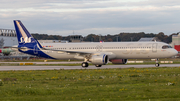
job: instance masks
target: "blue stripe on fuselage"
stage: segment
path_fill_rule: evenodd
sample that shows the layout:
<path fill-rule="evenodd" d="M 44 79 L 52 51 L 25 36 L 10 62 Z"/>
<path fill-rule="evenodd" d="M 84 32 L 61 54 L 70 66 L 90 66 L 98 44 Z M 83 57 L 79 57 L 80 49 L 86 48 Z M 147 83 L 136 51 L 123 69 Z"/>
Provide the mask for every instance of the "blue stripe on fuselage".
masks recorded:
<path fill-rule="evenodd" d="M 19 45 L 18 46 L 19 48 L 23 47 L 21 48 L 26 47 L 28 48 L 28 51 L 21 51 L 24 49 L 20 50 L 22 49 L 19 49 L 20 52 L 28 54 L 33 55 L 40 57 L 41 57 L 52 59 L 56 59 L 46 54 L 40 50 L 37 46 L 37 44 L 29 43 L 25 43 L 27 44 Z M 36 50 L 37 54 L 35 52 Z M 35 47 L 36 47 L 36 48 L 35 49 Z"/>

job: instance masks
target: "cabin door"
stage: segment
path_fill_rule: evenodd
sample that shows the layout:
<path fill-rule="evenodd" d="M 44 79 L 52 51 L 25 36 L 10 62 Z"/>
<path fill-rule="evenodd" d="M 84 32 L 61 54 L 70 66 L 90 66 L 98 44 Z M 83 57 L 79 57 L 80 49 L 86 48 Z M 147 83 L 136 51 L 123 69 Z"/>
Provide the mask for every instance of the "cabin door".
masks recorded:
<path fill-rule="evenodd" d="M 157 52 L 157 43 L 153 43 L 152 46 L 152 52 Z"/>

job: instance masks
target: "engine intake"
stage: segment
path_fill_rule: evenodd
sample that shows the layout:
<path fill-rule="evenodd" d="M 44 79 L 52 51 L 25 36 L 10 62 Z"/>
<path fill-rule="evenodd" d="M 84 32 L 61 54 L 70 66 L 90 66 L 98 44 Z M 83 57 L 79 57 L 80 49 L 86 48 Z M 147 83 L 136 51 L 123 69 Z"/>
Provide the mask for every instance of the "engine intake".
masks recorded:
<path fill-rule="evenodd" d="M 128 60 L 129 59 L 113 59 L 109 61 L 113 62 L 111 63 L 114 64 L 126 64 Z"/>
<path fill-rule="evenodd" d="M 93 55 L 90 60 L 91 63 L 95 65 L 106 65 L 107 64 L 109 60 L 108 55 L 104 54 L 100 54 L 102 55 Z"/>

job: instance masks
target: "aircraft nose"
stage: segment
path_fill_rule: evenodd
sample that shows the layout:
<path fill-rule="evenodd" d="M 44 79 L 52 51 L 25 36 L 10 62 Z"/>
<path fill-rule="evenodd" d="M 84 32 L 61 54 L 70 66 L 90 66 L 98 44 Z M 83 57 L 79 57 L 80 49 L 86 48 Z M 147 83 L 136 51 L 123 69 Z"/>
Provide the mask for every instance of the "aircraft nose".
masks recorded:
<path fill-rule="evenodd" d="M 175 57 L 178 53 L 178 52 L 175 48 L 173 54 Z"/>

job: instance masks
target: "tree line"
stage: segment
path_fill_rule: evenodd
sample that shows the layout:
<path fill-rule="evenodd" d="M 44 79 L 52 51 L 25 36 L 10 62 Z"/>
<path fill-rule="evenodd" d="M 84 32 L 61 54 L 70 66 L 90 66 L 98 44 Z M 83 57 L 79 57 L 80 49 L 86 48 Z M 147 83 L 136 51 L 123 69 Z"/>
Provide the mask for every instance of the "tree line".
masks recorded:
<path fill-rule="evenodd" d="M 120 33 L 116 35 L 109 35 L 111 34 L 106 35 L 102 35 L 90 34 L 84 37 L 83 40 L 83 41 L 96 42 L 102 41 L 106 42 L 127 41 L 137 41 L 142 38 L 147 38 L 156 37 L 163 42 L 170 43 L 172 42 L 172 35 L 177 35 L 177 33 L 174 33 L 170 35 L 166 35 L 162 32 L 158 33 L 159 34 L 149 33 L 140 32 L 138 33 L 128 33 L 122 32 L 124 33 Z M 38 40 L 66 40 L 71 41 L 71 36 L 64 36 L 56 35 L 40 34 L 36 33 L 31 35 Z"/>

